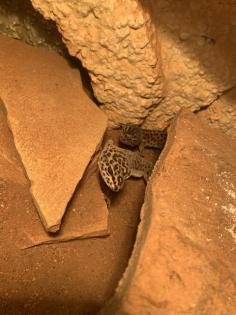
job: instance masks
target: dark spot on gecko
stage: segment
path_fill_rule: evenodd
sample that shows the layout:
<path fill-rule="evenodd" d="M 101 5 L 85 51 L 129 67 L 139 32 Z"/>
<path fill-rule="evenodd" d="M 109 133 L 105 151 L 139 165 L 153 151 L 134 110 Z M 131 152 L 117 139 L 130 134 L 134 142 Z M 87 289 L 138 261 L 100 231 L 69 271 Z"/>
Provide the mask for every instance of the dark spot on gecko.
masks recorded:
<path fill-rule="evenodd" d="M 111 169 L 111 166 L 109 166 L 107 172 L 108 170 L 108 172 L 111 176 L 115 175 L 113 173 L 112 167 Z"/>
<path fill-rule="evenodd" d="M 114 167 L 114 171 L 117 171 L 119 168 L 118 164 L 115 164 Z"/>
<path fill-rule="evenodd" d="M 123 161 L 122 159 L 121 164 L 124 168 L 125 167 L 125 163 L 126 164 L 124 159 Z"/>

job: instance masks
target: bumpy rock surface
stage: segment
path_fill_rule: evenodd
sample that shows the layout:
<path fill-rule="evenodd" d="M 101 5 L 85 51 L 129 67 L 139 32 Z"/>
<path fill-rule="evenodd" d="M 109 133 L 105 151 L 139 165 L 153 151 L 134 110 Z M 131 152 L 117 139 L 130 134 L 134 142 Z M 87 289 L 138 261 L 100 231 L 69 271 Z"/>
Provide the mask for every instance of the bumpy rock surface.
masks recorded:
<path fill-rule="evenodd" d="M 169 1 L 164 0 L 158 1 L 151 0 L 144 2 L 150 6 L 143 6 L 149 11 L 156 26 L 161 46 L 161 55 L 163 70 L 166 80 L 165 98 L 161 103 L 147 118 L 145 125 L 150 128 L 158 126 L 164 126 L 181 108 L 186 107 L 196 111 L 209 105 L 230 89 L 236 85 L 236 50 L 231 47 L 235 47 L 236 29 L 235 25 L 236 7 L 236 1 L 197 1 L 191 0 L 177 1 L 173 0 Z M 220 125 L 224 130 L 233 129 L 236 122 L 236 107 L 234 103 L 234 108 L 230 115 L 233 122 L 228 125 L 223 123 L 224 117 L 224 113 L 220 117 Z"/>
<path fill-rule="evenodd" d="M 162 76 L 159 50 L 155 28 L 151 23 L 149 14 L 144 11 L 137 1 L 131 0 L 121 2 L 117 0 L 100 1 L 93 1 L 61 2 L 57 0 L 32 0 L 32 4 L 48 19 L 52 19 L 56 22 L 71 55 L 78 57 L 89 71 L 95 95 L 101 104 L 102 108 L 108 115 L 113 125 L 129 121 L 135 123 L 140 123 L 160 100 L 162 95 Z"/>
<path fill-rule="evenodd" d="M 55 20 L 71 54 L 81 59 L 91 76 L 95 94 L 102 107 L 107 113 L 112 123 L 117 125 L 121 122 L 141 123 L 146 116 L 145 127 L 150 128 L 165 127 L 174 116 L 180 108 L 187 107 L 195 112 L 212 104 L 217 98 L 236 85 L 236 69 L 235 65 L 236 55 L 234 48 L 236 35 L 234 26 L 235 14 L 235 1 L 229 2 L 202 1 L 197 3 L 193 0 L 179 2 L 173 1 L 127 1 L 121 5 L 119 1 L 115 0 L 107 2 L 99 1 L 81 1 L 75 4 L 60 3 L 56 0 L 32 0 L 33 5 L 46 17 Z M 230 114 L 232 123 L 226 125 L 222 114 L 218 125 L 226 131 L 233 129 L 236 108 Z M 166 86 L 163 93 L 163 81 L 162 70 L 166 79 Z M 162 95 L 166 97 L 159 103 Z M 159 42 L 162 46 L 160 55 Z M 234 129 L 230 133 L 234 136 Z"/>
<path fill-rule="evenodd" d="M 58 230 L 67 205 L 90 160 L 100 143 L 106 128 L 107 120 L 105 116 L 87 96 L 83 90 L 80 75 L 77 70 L 70 67 L 66 60 L 56 54 L 37 48 L 33 48 L 20 42 L 1 36 L 0 41 L 0 82 L 0 94 L 7 110 L 8 121 L 14 137 L 15 144 L 31 183 L 31 192 L 46 230 L 53 232 Z"/>
<path fill-rule="evenodd" d="M 209 124 L 215 127 L 217 127 L 221 129 L 235 140 L 236 140 L 236 88 L 233 88 L 233 89 L 222 95 L 219 99 L 214 102 L 207 108 L 206 109 L 199 112 L 198 115 L 203 118 L 206 119 Z"/>
<path fill-rule="evenodd" d="M 73 3 L 68 3 L 55 0 L 32 0 L 33 5 L 47 18 L 55 21 L 71 54 L 80 59 L 89 71 L 96 96 L 102 107 L 109 117 L 112 124 L 117 125 L 121 122 L 141 123 L 147 118 L 144 123 L 147 128 L 165 127 L 180 108 L 187 107 L 194 111 L 213 105 L 216 100 L 236 85 L 235 48 L 235 1 L 219 2 L 212 0 L 207 2 L 201 1 L 160 1 L 128 0 L 121 4 L 118 0 L 107 1 L 97 0 L 81 1 Z M 62 51 L 58 35 L 54 31 L 51 21 L 44 21 L 32 10 L 27 2 L 11 1 L 6 0 L 0 7 L 0 14 L 1 18 L 0 30 L 35 45 L 43 45 Z M 236 119 L 236 106 L 232 107 L 228 102 L 224 102 L 224 110 L 217 110 L 218 119 L 213 118 L 215 124 L 232 136 L 236 137 L 235 129 Z M 163 74 L 164 74 L 166 85 L 163 90 Z M 206 115 L 212 120 L 211 110 Z"/>
<path fill-rule="evenodd" d="M 131 315 L 152 314 L 206 314 L 210 315 L 221 314 L 234 314 L 236 307 L 235 295 L 236 291 L 236 269 L 235 265 L 236 251 L 236 144 L 219 131 L 209 127 L 189 111 L 185 110 L 179 114 L 169 130 L 167 145 L 155 169 L 151 180 L 148 186 L 142 213 L 142 221 L 139 228 L 136 244 L 128 267 L 114 297 L 101 314 L 127 314 Z"/>
<path fill-rule="evenodd" d="M 40 46 L 47 47 L 48 49 L 56 51 L 62 54 L 65 54 L 66 48 L 62 41 L 60 33 L 58 31 L 54 22 L 50 20 L 45 20 L 41 14 L 34 9 L 32 5 L 30 0 L 19 1 L 17 0 L 5 0 L 0 2 L 0 33 L 5 34 L 16 39 L 22 40 L 31 45 L 36 46 Z"/>

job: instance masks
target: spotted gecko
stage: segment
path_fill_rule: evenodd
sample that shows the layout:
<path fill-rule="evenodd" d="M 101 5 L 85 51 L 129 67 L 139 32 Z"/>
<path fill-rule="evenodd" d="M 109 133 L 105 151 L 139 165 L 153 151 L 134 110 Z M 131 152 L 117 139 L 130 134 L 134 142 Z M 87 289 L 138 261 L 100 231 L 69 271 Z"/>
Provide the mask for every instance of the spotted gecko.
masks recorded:
<path fill-rule="evenodd" d="M 121 131 L 120 138 L 120 142 L 124 144 L 128 145 L 132 147 L 139 146 L 139 150 L 141 151 L 146 147 L 156 148 L 159 149 L 163 149 L 164 146 L 166 141 L 167 135 L 167 134 L 166 130 L 156 130 L 142 129 L 140 126 L 132 124 L 124 124 Z"/>
<path fill-rule="evenodd" d="M 127 150 L 120 148 L 114 144 L 112 140 L 108 140 L 99 157 L 98 164 L 99 170 L 102 177 L 104 181 L 109 188 L 114 191 L 118 191 L 122 189 L 126 180 L 131 176 L 138 177 L 144 177 L 146 183 L 152 171 L 154 164 L 146 159 L 142 158 L 140 154 Z"/>

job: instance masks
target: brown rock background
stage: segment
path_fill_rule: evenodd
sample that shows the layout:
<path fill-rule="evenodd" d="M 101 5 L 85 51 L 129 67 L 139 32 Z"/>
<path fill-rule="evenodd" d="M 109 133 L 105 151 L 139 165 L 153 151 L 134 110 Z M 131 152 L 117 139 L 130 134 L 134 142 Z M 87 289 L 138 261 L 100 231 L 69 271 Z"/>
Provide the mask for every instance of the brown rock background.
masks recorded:
<path fill-rule="evenodd" d="M 236 1 L 165 1 L 144 0 L 112 1 L 91 0 L 72 3 L 56 0 L 32 0 L 33 5 L 45 18 L 54 20 L 71 55 L 80 59 L 90 74 L 95 94 L 103 110 L 108 114 L 111 125 L 116 126 L 121 122 L 143 123 L 148 128 L 163 127 L 170 123 L 175 114 L 183 107 L 191 109 L 213 126 L 220 128 L 231 137 L 236 138 L 236 77 L 235 34 Z M 142 212 L 142 224 L 139 229 L 137 243 L 127 270 L 113 299 L 103 313 L 140 314 L 147 312 L 165 314 L 197 313 L 213 314 L 233 314 L 235 309 L 235 242 L 235 144 L 217 131 L 209 130 L 189 114 L 179 119 L 172 129 L 171 139 L 153 178 L 153 186 L 146 195 L 146 202 Z M 49 27 L 47 42 L 45 34 L 32 31 L 34 27 L 29 17 L 36 14 L 29 5 L 19 19 L 18 10 L 9 10 L 14 14 L 9 14 L 8 6 L 12 5 L 13 1 L 4 1 L 5 7 L 0 3 L 0 15 L 5 16 L 0 30 L 35 44 L 42 44 L 60 51 Z M 161 200 L 161 210 L 154 205 Z M 176 130 L 177 140 L 176 145 L 173 138 Z M 188 201 L 183 202 L 188 193 Z M 203 126 L 203 131 L 198 129 Z"/>

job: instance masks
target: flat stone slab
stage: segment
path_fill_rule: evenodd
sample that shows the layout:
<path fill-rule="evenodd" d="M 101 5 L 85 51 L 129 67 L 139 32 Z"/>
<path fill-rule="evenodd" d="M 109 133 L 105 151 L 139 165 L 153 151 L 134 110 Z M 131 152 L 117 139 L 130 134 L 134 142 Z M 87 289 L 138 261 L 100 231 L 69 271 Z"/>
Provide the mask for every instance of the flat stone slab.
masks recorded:
<path fill-rule="evenodd" d="M 34 208 L 28 204 L 28 214 L 31 218 L 31 223 L 24 227 L 22 234 L 18 241 L 18 248 L 25 249 L 40 245 L 54 243 L 58 243 L 78 239 L 82 239 L 94 237 L 100 237 L 109 235 L 108 220 L 108 213 L 107 206 L 104 200 L 104 196 L 101 190 L 100 183 L 99 173 L 97 166 L 96 160 L 95 160 L 87 169 L 83 178 L 79 184 L 69 205 L 60 230 L 58 233 L 51 235 L 41 228 L 40 221 L 35 217 L 35 213 L 31 210 Z"/>
<path fill-rule="evenodd" d="M 98 148 L 107 125 L 107 118 L 88 97 L 83 90 L 79 71 L 70 67 L 67 61 L 58 55 L 44 49 L 34 48 L 16 40 L 10 39 L 4 36 L 0 36 L 0 95 L 4 102 L 7 112 L 8 122 L 14 137 L 14 142 L 31 184 L 31 193 L 46 231 L 55 232 L 60 228 L 61 221 L 67 206 L 92 156 Z"/>
<path fill-rule="evenodd" d="M 129 315 L 152 314 L 173 314 L 177 315 L 188 314 L 234 314 L 236 309 L 236 267 L 235 263 L 236 259 L 236 143 L 220 131 L 209 127 L 188 110 L 184 110 L 179 113 L 169 129 L 167 144 L 155 168 L 151 179 L 147 187 L 145 200 L 141 215 L 141 221 L 134 250 L 127 269 L 120 283 L 114 296 L 100 314 L 125 314 Z"/>
<path fill-rule="evenodd" d="M 108 211 L 100 185 L 100 181 L 96 161 L 96 157 L 86 170 L 82 180 L 76 188 L 74 195 L 68 206 L 67 212 L 63 220 L 62 226 L 59 232 L 52 234 L 48 233 L 43 229 L 38 215 L 29 192 L 29 182 L 25 176 L 23 166 L 20 160 L 13 141 L 12 135 L 8 127 L 4 111 L 0 110 L 0 167 L 1 181 L 6 182 L 12 182 L 14 186 L 20 187 L 19 195 L 9 196 L 18 209 L 18 213 L 15 217 L 15 225 L 20 227 L 24 218 L 28 223 L 24 224 L 24 228 L 19 228 L 19 231 L 13 231 L 18 234 L 16 247 L 20 249 L 24 249 L 44 244 L 64 242 L 76 239 L 105 236 L 109 234 L 108 227 Z M 0 98 L 0 109 L 4 108 Z M 0 208 L 2 196 L 0 191 Z M 9 203 L 9 199 L 5 204 Z M 9 229 L 13 228 L 9 225 Z"/>

